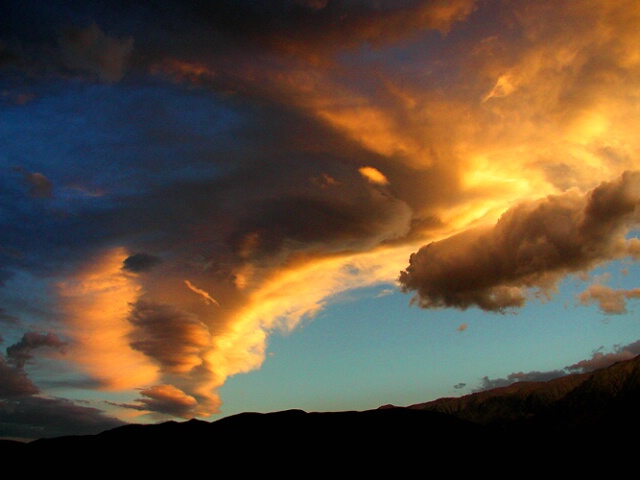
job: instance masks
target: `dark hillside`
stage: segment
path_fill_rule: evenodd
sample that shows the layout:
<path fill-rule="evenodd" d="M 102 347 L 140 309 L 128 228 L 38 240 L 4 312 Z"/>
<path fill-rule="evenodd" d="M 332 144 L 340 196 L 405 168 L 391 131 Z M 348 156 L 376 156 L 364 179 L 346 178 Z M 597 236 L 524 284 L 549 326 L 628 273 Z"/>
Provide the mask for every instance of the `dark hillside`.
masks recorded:
<path fill-rule="evenodd" d="M 291 469 L 292 459 L 316 472 L 379 473 L 390 469 L 446 467 L 458 472 L 474 473 L 495 456 L 510 465 L 530 459 L 562 458 L 567 471 L 576 468 L 574 452 L 597 451 L 597 455 L 587 457 L 590 463 L 608 463 L 610 458 L 618 459 L 610 467 L 615 469 L 635 460 L 635 437 L 640 425 L 640 357 L 595 372 L 568 376 L 548 382 L 515 384 L 511 386 L 456 398 L 445 398 L 408 407 L 384 406 L 374 410 L 335 412 L 307 412 L 296 410 L 267 413 L 243 413 L 211 422 L 195 420 L 147 425 L 128 425 L 89 436 L 73 436 L 38 440 L 27 444 L 6 441 L 0 442 L 0 454 L 5 458 L 22 462 L 39 459 L 32 467 L 44 467 L 49 460 L 70 462 L 78 459 L 108 468 L 125 464 L 136 465 L 147 473 L 165 473 L 164 466 L 205 459 L 217 463 L 229 463 L 245 472 L 260 473 L 269 466 Z M 546 459 L 527 466 L 528 471 L 549 469 Z"/>

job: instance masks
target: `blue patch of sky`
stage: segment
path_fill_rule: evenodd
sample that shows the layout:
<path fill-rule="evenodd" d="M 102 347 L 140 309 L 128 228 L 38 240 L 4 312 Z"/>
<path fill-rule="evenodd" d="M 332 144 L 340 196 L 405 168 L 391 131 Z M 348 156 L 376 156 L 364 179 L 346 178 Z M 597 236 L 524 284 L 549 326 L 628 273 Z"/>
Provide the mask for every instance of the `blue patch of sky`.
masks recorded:
<path fill-rule="evenodd" d="M 148 186 L 152 177 L 154 184 L 184 179 L 210 177 L 215 175 L 222 159 L 234 150 L 229 132 L 240 124 L 240 115 L 211 95 L 175 88 L 171 85 L 131 86 L 92 85 L 72 81 L 26 104 L 4 109 L 0 114 L 0 133 L 4 146 L 3 162 L 20 167 L 32 172 L 40 172 L 52 181 L 58 190 L 67 186 L 66 197 L 90 193 L 133 194 Z"/>
<path fill-rule="evenodd" d="M 426 310 L 409 305 L 409 297 L 397 291 L 394 285 L 373 287 L 352 292 L 326 307 L 317 317 L 286 335 L 274 332 L 269 339 L 268 355 L 260 370 L 230 378 L 220 391 L 225 415 L 259 408 L 264 411 L 298 408 L 313 411 L 375 408 L 383 404 L 409 405 L 447 396 L 464 395 L 480 388 L 483 378 L 495 379 L 506 378 L 512 373 L 547 372 L 561 370 L 591 356 L 597 351 L 609 352 L 640 339 L 640 326 L 631 303 L 627 315 L 606 315 L 598 310 L 596 305 L 579 305 L 578 296 L 589 284 L 589 279 L 571 276 L 563 280 L 550 300 L 531 299 L 521 310 L 503 314 L 484 312 L 473 308 L 463 311 L 450 309 Z M 594 276 L 607 272 L 617 276 L 624 269 L 620 285 L 639 285 L 640 269 L 637 264 L 621 261 L 604 265 L 593 271 Z M 260 393 L 260 399 L 250 396 L 256 391 Z"/>

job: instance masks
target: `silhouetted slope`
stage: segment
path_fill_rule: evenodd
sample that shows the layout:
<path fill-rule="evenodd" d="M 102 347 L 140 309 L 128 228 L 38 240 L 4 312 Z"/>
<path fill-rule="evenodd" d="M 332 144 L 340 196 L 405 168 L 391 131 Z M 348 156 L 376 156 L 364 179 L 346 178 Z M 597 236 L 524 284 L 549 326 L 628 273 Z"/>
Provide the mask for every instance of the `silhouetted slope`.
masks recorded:
<path fill-rule="evenodd" d="M 401 408 L 392 408 L 351 412 L 316 412 L 308 413 L 301 410 L 291 410 L 269 413 L 244 413 L 224 418 L 212 423 L 196 420 L 181 423 L 167 422 L 155 425 L 127 425 L 92 436 L 72 436 L 38 440 L 26 445 L 32 452 L 41 452 L 50 449 L 81 450 L 90 452 L 115 447 L 124 452 L 142 445 L 156 452 L 168 451 L 174 454 L 179 451 L 192 452 L 211 449 L 219 453 L 234 452 L 241 448 L 252 450 L 257 454 L 275 449 L 302 454 L 306 451 L 332 450 L 337 455 L 339 450 L 366 447 L 373 448 L 382 448 L 393 438 L 395 448 L 409 449 L 416 436 L 428 434 L 444 438 L 462 434 L 471 434 L 478 430 L 478 426 L 445 414 Z"/>
<path fill-rule="evenodd" d="M 421 404 L 414 405 L 408 408 L 444 413 L 478 424 L 495 428 L 559 431 L 570 433 L 607 429 L 613 432 L 621 422 L 639 424 L 640 388 L 640 355 L 630 360 L 617 363 L 607 368 L 587 373 L 570 375 L 545 382 L 528 382 L 516 383 L 510 386 L 472 394 L 457 398 L 444 398 Z"/>
<path fill-rule="evenodd" d="M 617 439 L 613 442 L 598 441 L 597 456 L 588 456 L 589 465 L 607 463 L 611 457 L 623 466 L 636 457 L 624 449 L 636 445 L 628 440 L 640 425 L 640 357 L 595 372 L 568 376 L 547 382 L 523 383 L 457 398 L 446 398 L 409 407 L 384 406 L 374 410 L 337 412 L 307 412 L 296 410 L 268 413 L 243 413 L 211 422 L 196 420 L 148 425 L 126 425 L 96 435 L 63 437 L 39 440 L 26 444 L 15 442 L 0 442 L 0 454 L 9 459 L 78 459 L 109 467 L 111 462 L 139 465 L 147 473 L 164 473 L 163 466 L 206 459 L 218 463 L 229 463 L 242 472 L 260 472 L 281 462 L 280 467 L 292 474 L 291 458 L 305 466 L 305 473 L 320 471 L 347 473 L 370 473 L 411 468 L 449 467 L 456 472 L 476 473 L 492 457 L 507 459 L 511 467 L 522 458 L 555 458 L 569 447 L 578 452 L 592 451 L 596 439 Z M 565 456 L 566 471 L 576 468 L 574 456 Z M 542 460 L 534 466 L 542 472 L 548 465 Z"/>
<path fill-rule="evenodd" d="M 545 382 L 520 382 L 507 386 L 479 392 L 460 397 L 442 398 L 429 402 L 413 405 L 408 408 L 423 410 L 434 411 L 448 414 L 483 425 L 491 425 L 519 423 L 523 420 L 542 413 L 551 405 L 561 399 L 589 378 L 591 374 L 575 374 Z"/>

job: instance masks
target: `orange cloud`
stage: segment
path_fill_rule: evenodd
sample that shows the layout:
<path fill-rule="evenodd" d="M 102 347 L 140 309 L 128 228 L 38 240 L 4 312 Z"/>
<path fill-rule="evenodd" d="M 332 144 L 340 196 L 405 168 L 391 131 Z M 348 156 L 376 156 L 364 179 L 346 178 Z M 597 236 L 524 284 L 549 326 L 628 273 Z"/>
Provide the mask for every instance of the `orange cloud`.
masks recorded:
<path fill-rule="evenodd" d="M 124 390 L 155 382 L 158 377 L 158 368 L 143 354 L 131 348 L 128 339 L 134 329 L 128 321 L 130 305 L 137 300 L 140 289 L 135 277 L 122 270 L 123 261 L 127 258 L 127 254 L 122 248 L 116 248 L 98 255 L 66 279 L 57 284 L 60 306 L 63 313 L 67 335 L 71 340 L 67 357 L 76 364 L 78 368 L 100 382 L 102 388 L 110 390 Z"/>
<path fill-rule="evenodd" d="M 204 299 L 207 304 L 212 304 L 219 307 L 219 303 L 213 298 L 205 291 L 199 288 L 194 286 L 192 283 L 185 279 L 185 283 L 188 288 L 195 293 L 199 295 Z"/>
<path fill-rule="evenodd" d="M 627 300 L 640 298 L 640 288 L 628 289 L 613 289 L 605 285 L 597 283 L 590 286 L 578 296 L 580 303 L 584 305 L 588 305 L 596 301 L 599 308 L 603 313 L 610 314 L 622 314 L 627 312 Z"/>
<path fill-rule="evenodd" d="M 360 168 L 359 171 L 363 177 L 367 179 L 371 183 L 379 185 L 387 185 L 389 182 L 385 176 L 378 170 L 372 167 L 366 166 Z"/>

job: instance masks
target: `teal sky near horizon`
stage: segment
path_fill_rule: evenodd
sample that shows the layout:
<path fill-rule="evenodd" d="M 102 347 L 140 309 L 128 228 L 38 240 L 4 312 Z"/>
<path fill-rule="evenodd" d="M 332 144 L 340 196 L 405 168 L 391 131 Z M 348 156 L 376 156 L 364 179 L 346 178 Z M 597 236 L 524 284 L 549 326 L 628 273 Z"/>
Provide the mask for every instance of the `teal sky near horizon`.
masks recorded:
<path fill-rule="evenodd" d="M 640 354 L 640 136 L 640 3 L 635 0 L 450 0 L 306 0 L 70 1 L 6 0 L 0 8 L 0 438 L 34 438 L 97 432 L 130 422 L 220 418 L 234 413 L 298 408 L 309 411 L 362 410 L 389 404 L 404 406 L 524 381 L 540 381 L 604 367 Z"/>
<path fill-rule="evenodd" d="M 393 283 L 354 292 L 328 306 L 317 318 L 288 333 L 276 333 L 270 337 L 267 357 L 259 370 L 229 378 L 220 391 L 222 401 L 221 416 L 231 415 L 245 411 L 267 412 L 298 408 L 308 411 L 331 411 L 371 409 L 387 404 L 407 406 L 444 397 L 466 395 L 483 389 L 483 378 L 506 381 L 511 373 L 553 373 L 601 353 L 611 353 L 640 337 L 637 310 L 631 305 L 627 314 L 613 317 L 602 313 L 594 306 L 576 306 L 583 282 L 577 278 L 565 281 L 553 302 L 533 302 L 518 312 L 499 314 L 478 311 L 425 311 L 409 305 L 407 296 L 398 291 Z M 625 284 L 637 285 L 637 271 L 625 278 Z"/>

